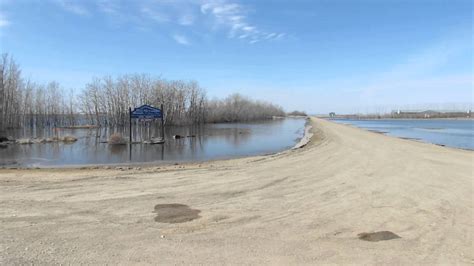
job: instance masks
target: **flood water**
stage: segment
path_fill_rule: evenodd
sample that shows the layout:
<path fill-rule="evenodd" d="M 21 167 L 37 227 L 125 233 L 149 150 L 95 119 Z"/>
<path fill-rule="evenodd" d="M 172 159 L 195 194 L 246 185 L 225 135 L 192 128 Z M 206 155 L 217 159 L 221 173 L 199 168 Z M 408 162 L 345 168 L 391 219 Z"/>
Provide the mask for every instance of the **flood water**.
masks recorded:
<path fill-rule="evenodd" d="M 112 133 L 120 133 L 128 139 L 128 129 L 62 129 L 54 131 L 50 130 L 25 130 L 9 132 L 9 135 L 15 138 L 37 138 L 50 137 L 54 134 L 62 136 L 72 135 L 79 139 L 75 143 L 13 144 L 0 147 L 0 165 L 39 167 L 132 163 L 200 161 L 258 155 L 280 152 L 294 146 L 304 133 L 305 119 L 289 118 L 252 123 L 240 123 L 208 124 L 197 127 L 166 127 L 165 134 L 166 140 L 165 144 L 148 144 L 138 143 L 130 145 L 111 145 L 104 143 Z M 160 136 L 161 132 L 159 125 L 151 125 L 133 129 L 133 140 L 137 142 Z M 182 139 L 174 139 L 173 135 L 181 135 Z"/>
<path fill-rule="evenodd" d="M 464 149 L 474 150 L 474 120 L 454 120 L 420 119 L 405 120 L 399 119 L 375 120 L 357 120 L 335 119 L 333 120 L 340 123 L 348 124 L 373 131 L 381 132 L 387 135 L 404 138 L 416 139 L 425 142 L 452 147 Z"/>

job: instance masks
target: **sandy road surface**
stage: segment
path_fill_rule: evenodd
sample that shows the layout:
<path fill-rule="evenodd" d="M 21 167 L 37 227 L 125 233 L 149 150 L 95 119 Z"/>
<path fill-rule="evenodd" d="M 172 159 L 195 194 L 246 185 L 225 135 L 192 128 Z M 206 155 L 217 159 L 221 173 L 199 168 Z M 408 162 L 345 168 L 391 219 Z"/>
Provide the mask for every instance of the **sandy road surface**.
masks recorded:
<path fill-rule="evenodd" d="M 328 263 L 443 263 L 470 264 L 474 263 L 473 244 L 473 175 L 474 152 L 458 150 L 393 138 L 317 119 L 312 119 L 314 135 L 310 144 L 303 149 L 287 151 L 282 154 L 241 159 L 136 170 L 0 170 L 0 264 L 50 264 L 55 263 L 118 264 L 301 264 Z M 360 232 L 390 231 L 401 238 L 376 242 L 362 241 L 357 236 Z"/>

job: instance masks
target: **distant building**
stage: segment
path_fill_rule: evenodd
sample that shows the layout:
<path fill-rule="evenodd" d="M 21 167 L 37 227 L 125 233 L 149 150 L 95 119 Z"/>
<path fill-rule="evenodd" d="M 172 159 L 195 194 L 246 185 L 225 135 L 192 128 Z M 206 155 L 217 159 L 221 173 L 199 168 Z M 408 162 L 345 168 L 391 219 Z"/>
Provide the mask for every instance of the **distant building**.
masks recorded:
<path fill-rule="evenodd" d="M 334 118 L 336 115 L 336 113 L 334 112 L 330 112 L 329 115 L 330 118 Z"/>

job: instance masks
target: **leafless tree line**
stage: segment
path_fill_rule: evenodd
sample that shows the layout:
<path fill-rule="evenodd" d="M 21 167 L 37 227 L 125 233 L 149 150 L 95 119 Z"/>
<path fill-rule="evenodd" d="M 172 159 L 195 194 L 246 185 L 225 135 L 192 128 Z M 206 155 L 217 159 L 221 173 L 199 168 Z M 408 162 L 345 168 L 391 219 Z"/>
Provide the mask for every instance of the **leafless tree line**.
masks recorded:
<path fill-rule="evenodd" d="M 267 102 L 257 101 L 250 99 L 239 94 L 233 94 L 222 100 L 213 100 L 208 102 L 207 109 L 207 121 L 212 123 L 219 122 L 232 122 L 247 121 L 262 120 L 271 118 L 274 116 L 285 116 L 285 113 L 281 107 Z"/>
<path fill-rule="evenodd" d="M 30 125 L 41 126 L 68 125 L 75 123 L 75 104 L 72 96 L 73 92 L 66 93 L 60 87 L 57 82 L 51 82 L 45 85 L 35 83 L 29 80 L 22 79 L 19 65 L 6 54 L 2 54 L 0 65 L 0 130 L 7 128 L 17 128 Z"/>
<path fill-rule="evenodd" d="M 271 118 L 273 116 L 283 116 L 284 112 L 281 107 L 268 103 L 251 100 L 238 94 L 234 94 L 223 100 L 207 100 L 206 91 L 194 81 L 168 80 L 157 78 L 153 78 L 148 75 L 142 74 L 125 75 L 117 77 L 105 76 L 101 78 L 95 78 L 82 89 L 76 93 L 72 90 L 66 91 L 56 82 L 51 82 L 47 84 L 38 84 L 22 78 L 20 66 L 7 54 L 3 54 L 0 63 L 0 131 L 7 128 L 36 127 L 52 127 L 86 125 L 111 126 L 122 126 L 128 124 L 129 107 L 136 107 L 146 104 L 158 107 L 163 103 L 164 109 L 165 124 L 172 125 L 180 125 L 197 124 L 209 122 L 225 122 L 246 121 Z"/>
<path fill-rule="evenodd" d="M 169 81 L 161 79 L 154 79 L 147 75 L 141 74 L 136 74 L 132 75 L 126 75 L 115 78 L 108 76 L 101 78 L 96 78 L 91 82 L 87 84 L 85 89 L 80 93 L 78 107 L 81 113 L 85 114 L 89 123 L 101 126 L 120 126 L 128 123 L 128 111 L 131 106 L 137 107 L 146 104 L 158 107 L 163 104 L 166 124 L 176 125 L 200 123 L 205 122 L 206 95 L 204 90 L 195 82 L 173 81 Z"/>

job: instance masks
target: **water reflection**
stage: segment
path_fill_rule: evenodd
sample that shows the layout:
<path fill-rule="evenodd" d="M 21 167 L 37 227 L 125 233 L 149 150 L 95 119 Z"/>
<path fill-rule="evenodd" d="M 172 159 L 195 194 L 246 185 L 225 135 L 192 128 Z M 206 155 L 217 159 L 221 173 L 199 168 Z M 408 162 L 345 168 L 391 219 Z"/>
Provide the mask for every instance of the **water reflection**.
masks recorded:
<path fill-rule="evenodd" d="M 112 155 L 122 154 L 124 151 L 125 150 L 127 149 L 127 145 L 108 145 L 108 147 Z"/>
<path fill-rule="evenodd" d="M 54 130 L 39 130 L 35 129 L 10 131 L 9 135 L 17 138 L 43 138 L 55 136 L 62 137 L 69 135 L 77 137 L 78 141 L 72 144 L 58 143 L 33 144 L 29 145 L 9 145 L 0 150 L 0 163 L 4 164 L 13 161 L 25 166 L 42 166 L 92 164 L 102 164 L 136 162 L 175 161 L 189 161 L 217 159 L 271 153 L 277 152 L 292 147 L 303 134 L 305 119 L 282 119 L 256 123 L 245 123 L 211 124 L 199 126 L 183 127 L 167 127 L 165 131 L 166 142 L 162 144 L 143 144 L 142 142 L 155 137 L 161 137 L 161 131 L 159 126 L 147 125 L 133 128 L 132 133 L 133 139 L 136 143 L 129 145 L 110 145 L 106 143 L 111 134 L 120 134 L 128 140 L 129 133 L 127 128 L 62 129 Z M 174 139 L 173 135 L 181 135 L 181 139 Z"/>

